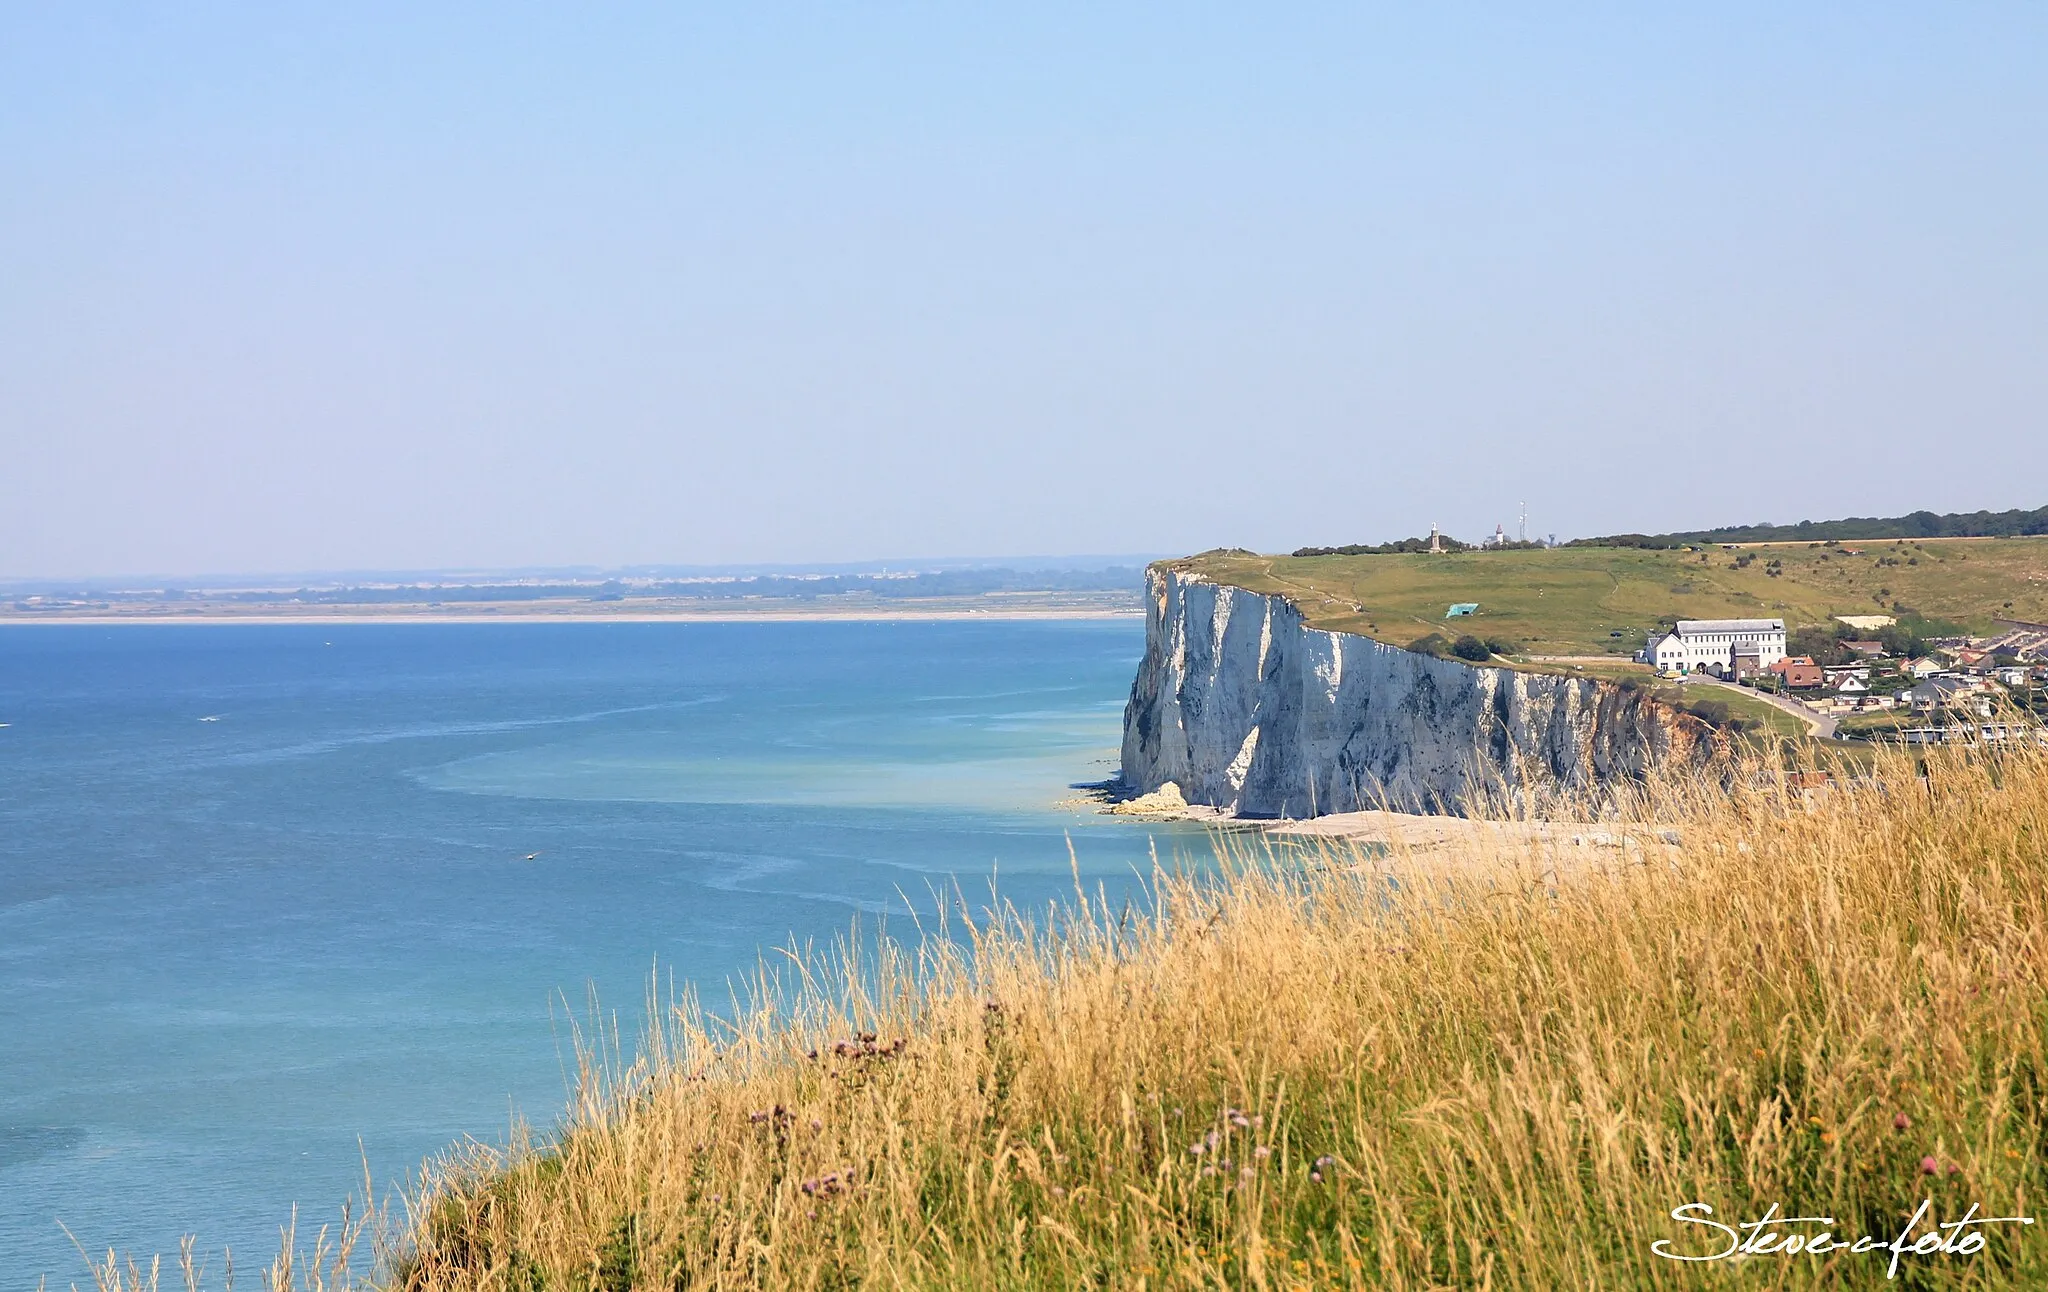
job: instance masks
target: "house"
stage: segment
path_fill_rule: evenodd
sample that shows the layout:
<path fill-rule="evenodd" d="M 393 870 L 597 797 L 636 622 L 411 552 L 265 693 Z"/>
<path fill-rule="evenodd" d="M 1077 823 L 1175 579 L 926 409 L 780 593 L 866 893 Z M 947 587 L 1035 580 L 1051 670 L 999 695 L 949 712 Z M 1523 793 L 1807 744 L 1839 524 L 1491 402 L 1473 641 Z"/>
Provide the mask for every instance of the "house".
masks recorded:
<path fill-rule="evenodd" d="M 1933 658 L 1925 657 L 1911 660 L 1903 666 L 1903 670 L 1917 680 L 1924 679 L 1944 670 L 1945 666 Z"/>
<path fill-rule="evenodd" d="M 1838 695 L 1844 696 L 1861 695 L 1867 693 L 1870 689 L 1867 681 L 1851 672 L 1837 679 L 1832 679 L 1833 686 Z"/>
<path fill-rule="evenodd" d="M 1771 665 L 1767 671 L 1776 675 L 1782 680 L 1787 689 L 1806 689 L 1820 687 L 1825 680 L 1823 670 L 1809 657 L 1785 657 Z"/>
<path fill-rule="evenodd" d="M 1915 713 L 1951 708 L 1975 708 L 1982 716 L 1989 716 L 1990 700 L 1983 692 L 1981 683 L 1974 678 L 1953 674 L 1941 674 L 1929 678 L 1913 687 L 1906 693 L 1908 702 Z"/>
<path fill-rule="evenodd" d="M 1881 642 L 1874 641 L 1843 641 L 1843 648 L 1866 658 L 1873 658 L 1884 657 L 1887 653 Z"/>
<path fill-rule="evenodd" d="M 2025 666 L 2002 666 L 1995 669 L 1991 675 L 1997 682 L 2008 687 L 2018 687 L 2027 685 L 2029 678 L 2029 671 Z"/>
<path fill-rule="evenodd" d="M 1840 666 L 1828 666 L 1823 670 L 1827 685 L 1836 686 L 1845 678 L 1851 678 L 1867 683 L 1870 677 L 1870 669 L 1868 665 L 1844 665 Z"/>
<path fill-rule="evenodd" d="M 1735 674 L 1738 656 L 1745 657 L 1744 664 L 1753 670 L 1768 670 L 1785 656 L 1786 636 L 1783 619 L 1734 619 L 1726 620 L 1679 620 L 1672 629 L 1652 633 L 1643 659 L 1661 671 L 1706 672 L 1717 677 Z"/>
<path fill-rule="evenodd" d="M 1478 603 L 1456 603 L 1449 606 L 1445 618 L 1466 617 L 1476 614 Z"/>

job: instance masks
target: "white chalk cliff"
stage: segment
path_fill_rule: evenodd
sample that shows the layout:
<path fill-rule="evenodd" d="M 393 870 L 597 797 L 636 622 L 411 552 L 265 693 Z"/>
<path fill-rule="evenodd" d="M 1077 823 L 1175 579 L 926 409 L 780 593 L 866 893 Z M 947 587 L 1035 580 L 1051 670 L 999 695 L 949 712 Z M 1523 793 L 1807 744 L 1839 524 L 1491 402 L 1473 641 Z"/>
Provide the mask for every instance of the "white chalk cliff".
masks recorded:
<path fill-rule="evenodd" d="M 1488 800 L 1536 806 L 1561 791 L 1582 795 L 1635 779 L 1666 760 L 1703 761 L 1715 753 L 1704 727 L 1633 688 L 1589 679 L 1474 665 L 1409 651 L 1359 635 L 1310 628 L 1286 599 L 1216 584 L 1164 564 L 1148 570 L 1146 650 L 1125 711 L 1121 777 L 1128 791 L 1149 792 L 1174 781 L 1187 800 L 1250 817 L 1305 817 L 1384 806 L 1413 811 L 1462 813 Z"/>

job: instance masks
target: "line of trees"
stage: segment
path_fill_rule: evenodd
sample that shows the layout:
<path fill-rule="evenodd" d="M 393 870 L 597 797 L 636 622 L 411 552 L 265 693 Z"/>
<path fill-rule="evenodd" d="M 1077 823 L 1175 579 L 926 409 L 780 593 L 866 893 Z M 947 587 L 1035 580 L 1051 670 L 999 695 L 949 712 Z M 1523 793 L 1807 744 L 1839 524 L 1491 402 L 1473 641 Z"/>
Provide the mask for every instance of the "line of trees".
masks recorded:
<path fill-rule="evenodd" d="M 1294 557 L 1379 555 L 1429 552 L 1430 540 L 1426 537 L 1412 537 L 1382 544 L 1354 544 L 1332 547 L 1303 547 L 1292 551 Z M 1534 541 L 1508 540 L 1504 543 L 1477 545 L 1465 543 L 1445 535 L 1438 535 L 1442 550 L 1448 552 L 1519 550 L 1535 550 L 1543 548 L 1544 544 Z"/>
<path fill-rule="evenodd" d="M 1299 557 L 1342 555 L 1346 556 L 1427 553 L 1430 548 L 1430 539 L 1426 537 L 1413 537 L 1386 543 L 1369 545 L 1351 544 L 1334 547 L 1304 547 L 1296 549 L 1291 555 Z M 1441 546 L 1445 552 L 1462 552 L 1472 550 L 1472 546 L 1446 535 L 1438 535 Z"/>
<path fill-rule="evenodd" d="M 1571 540 L 1565 545 L 1667 549 L 1699 544 L 1722 543 L 1977 537 L 2048 536 L 2048 505 L 2034 510 L 1984 511 L 1938 514 L 1923 510 L 1896 517 L 1852 517 L 1837 520 L 1780 525 L 1765 522 L 1700 531 L 1652 535 L 1630 533 Z"/>

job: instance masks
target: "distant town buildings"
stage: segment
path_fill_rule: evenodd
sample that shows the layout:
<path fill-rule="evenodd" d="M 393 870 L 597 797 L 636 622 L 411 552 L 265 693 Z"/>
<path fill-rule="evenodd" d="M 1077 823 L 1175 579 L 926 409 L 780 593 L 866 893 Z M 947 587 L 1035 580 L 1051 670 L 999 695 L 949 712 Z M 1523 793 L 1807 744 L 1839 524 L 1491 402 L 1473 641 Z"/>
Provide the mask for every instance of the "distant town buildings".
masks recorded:
<path fill-rule="evenodd" d="M 1664 673 L 1705 674 L 1725 682 L 1747 682 L 1795 701 L 1800 708 L 1817 715 L 1837 715 L 1857 725 L 1840 731 L 1844 738 L 1900 741 L 1916 744 L 2031 739 L 2048 744 L 2048 625 L 2000 621 L 2001 635 L 1991 638 L 1945 638 L 1932 641 L 1925 656 L 1894 659 L 1877 640 L 1832 640 L 1828 665 L 1813 656 L 1789 656 L 1783 620 L 1680 620 L 1671 629 L 1656 631 L 1637 658 Z M 1836 618 L 1857 633 L 1871 633 L 1890 624 L 1891 616 L 1844 615 Z"/>

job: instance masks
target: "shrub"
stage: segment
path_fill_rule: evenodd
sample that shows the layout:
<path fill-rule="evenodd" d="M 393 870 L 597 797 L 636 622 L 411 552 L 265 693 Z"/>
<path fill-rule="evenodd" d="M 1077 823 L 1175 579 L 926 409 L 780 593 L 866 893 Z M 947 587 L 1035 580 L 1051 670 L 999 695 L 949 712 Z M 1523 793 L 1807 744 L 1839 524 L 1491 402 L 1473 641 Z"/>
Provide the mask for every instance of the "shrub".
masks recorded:
<path fill-rule="evenodd" d="M 1451 652 L 1460 659 L 1473 662 L 1482 662 L 1490 658 L 1491 653 L 1486 643 L 1473 635 L 1461 635 L 1452 645 Z"/>
<path fill-rule="evenodd" d="M 1715 727 L 1722 727 L 1730 722 L 1732 715 L 1730 708 L 1726 702 L 1718 699 L 1699 699 L 1688 704 L 1687 709 L 1697 717 Z"/>
<path fill-rule="evenodd" d="M 1485 647 L 1492 655 L 1506 657 L 1520 654 L 1522 649 L 1521 645 L 1508 639 L 1488 636 L 1485 640 Z"/>
<path fill-rule="evenodd" d="M 1439 633 L 1430 633 L 1409 643 L 1407 647 L 1410 651 L 1435 657 L 1441 657 L 1447 653 L 1450 648 L 1448 641 Z"/>

